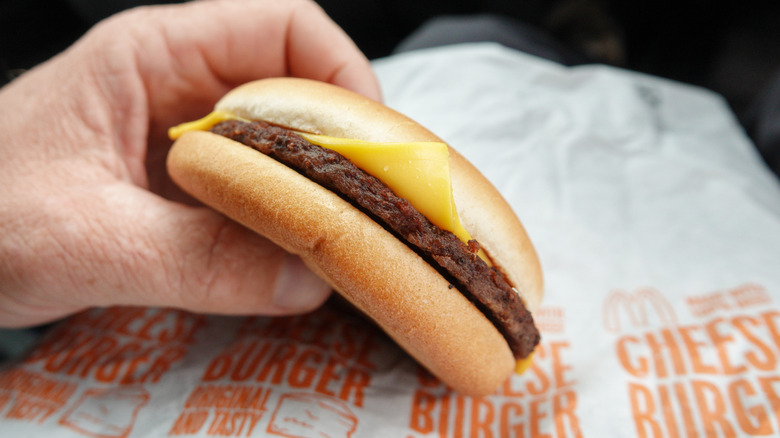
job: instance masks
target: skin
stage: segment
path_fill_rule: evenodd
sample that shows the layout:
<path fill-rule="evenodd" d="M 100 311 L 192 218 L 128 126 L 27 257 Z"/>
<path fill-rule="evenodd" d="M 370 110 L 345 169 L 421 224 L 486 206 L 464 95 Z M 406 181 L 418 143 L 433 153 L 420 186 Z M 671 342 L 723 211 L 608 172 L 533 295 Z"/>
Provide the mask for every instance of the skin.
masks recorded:
<path fill-rule="evenodd" d="M 69 49 L 0 89 L 0 312 L 0 326 L 19 327 L 49 322 L 92 306 L 135 305 L 176 307 L 197 312 L 276 315 L 304 312 L 320 306 L 330 290 L 294 256 L 209 209 L 199 206 L 173 186 L 165 172 L 165 156 L 171 143 L 166 136 L 167 127 L 205 115 L 223 94 L 240 83 L 269 76 L 300 76 L 334 83 L 378 100 L 381 92 L 368 62 L 346 35 L 311 1 L 208 1 L 134 9 L 103 21 Z"/>

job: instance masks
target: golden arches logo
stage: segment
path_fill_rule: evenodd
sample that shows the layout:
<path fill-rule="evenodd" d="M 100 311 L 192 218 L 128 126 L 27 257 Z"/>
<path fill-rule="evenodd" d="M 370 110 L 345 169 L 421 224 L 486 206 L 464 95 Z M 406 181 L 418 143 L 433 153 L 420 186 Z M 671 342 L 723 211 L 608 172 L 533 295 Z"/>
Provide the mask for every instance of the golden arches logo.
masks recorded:
<path fill-rule="evenodd" d="M 602 310 L 603 325 L 607 331 L 617 333 L 624 329 L 623 321 L 627 321 L 629 327 L 649 327 L 657 325 L 664 326 L 676 323 L 677 319 L 673 308 L 664 295 L 652 288 L 644 288 L 631 293 L 620 290 L 613 291 L 605 299 Z"/>

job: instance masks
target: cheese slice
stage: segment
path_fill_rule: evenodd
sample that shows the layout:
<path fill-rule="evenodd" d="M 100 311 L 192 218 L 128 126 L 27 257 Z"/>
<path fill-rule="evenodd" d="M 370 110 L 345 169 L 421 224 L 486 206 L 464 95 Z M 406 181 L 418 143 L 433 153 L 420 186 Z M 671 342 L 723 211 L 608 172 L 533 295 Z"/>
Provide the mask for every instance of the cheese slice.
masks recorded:
<path fill-rule="evenodd" d="M 397 195 L 407 200 L 418 211 L 438 227 L 451 232 L 464 242 L 468 242 L 472 238 L 461 224 L 455 206 L 452 191 L 448 146 L 440 142 L 381 143 L 302 133 L 298 133 L 309 142 L 337 152 L 345 157 L 358 167 L 383 182 Z"/>
<path fill-rule="evenodd" d="M 449 153 L 447 145 L 440 142 L 381 143 L 353 139 L 339 138 L 300 132 L 296 132 L 309 142 L 328 149 L 334 150 L 348 159 L 359 168 L 380 180 L 399 196 L 409 201 L 412 206 L 438 227 L 451 232 L 465 243 L 472 239 L 459 220 L 453 197 L 450 172 Z M 222 111 L 214 111 L 203 118 L 169 128 L 168 135 L 173 141 L 185 132 L 196 130 L 206 130 L 223 121 L 233 119 L 249 121 L 230 113 Z M 487 258 L 481 250 L 479 256 L 487 262 Z"/>
<path fill-rule="evenodd" d="M 184 133 L 190 131 L 206 131 L 221 122 L 228 120 L 239 120 L 247 122 L 251 120 L 244 119 L 233 114 L 223 111 L 214 111 L 200 119 L 183 123 L 168 129 L 168 135 L 171 140 L 176 140 Z"/>
<path fill-rule="evenodd" d="M 518 359 L 516 362 L 515 373 L 517 374 L 521 374 L 525 373 L 532 363 L 533 359 L 533 352 L 526 357 L 522 359 Z"/>

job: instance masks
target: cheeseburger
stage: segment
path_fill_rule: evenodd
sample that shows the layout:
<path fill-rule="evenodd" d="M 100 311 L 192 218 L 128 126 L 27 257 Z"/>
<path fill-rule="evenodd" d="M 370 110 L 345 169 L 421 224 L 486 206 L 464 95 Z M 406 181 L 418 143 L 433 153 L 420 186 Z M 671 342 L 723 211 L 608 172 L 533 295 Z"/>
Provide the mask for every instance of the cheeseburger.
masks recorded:
<path fill-rule="evenodd" d="M 214 111 L 205 118 L 170 128 L 169 135 L 175 141 L 167 160 L 169 174 L 180 187 L 201 201 L 301 257 L 308 266 L 354 306 L 368 316 L 429 371 L 456 390 L 468 395 L 485 395 L 494 391 L 513 371 L 526 367 L 540 338 L 532 317 L 542 298 L 542 276 L 536 253 L 519 219 L 494 187 L 464 158 L 421 125 L 379 103 L 338 87 L 305 79 L 277 78 L 250 82 L 231 91 L 217 103 Z"/>

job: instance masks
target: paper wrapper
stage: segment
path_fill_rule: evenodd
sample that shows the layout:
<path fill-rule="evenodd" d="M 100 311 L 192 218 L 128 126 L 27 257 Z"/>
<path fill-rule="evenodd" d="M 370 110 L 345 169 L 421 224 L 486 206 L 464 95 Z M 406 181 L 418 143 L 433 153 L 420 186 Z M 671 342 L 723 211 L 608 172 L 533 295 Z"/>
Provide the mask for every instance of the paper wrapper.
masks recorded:
<path fill-rule="evenodd" d="M 372 325 L 334 302 L 309 315 L 285 318 L 199 316 L 173 310 L 129 308 L 92 310 L 60 324 L 23 360 L 5 368 L 0 378 L 0 436 L 95 437 L 244 436 L 320 437 L 705 437 L 779 436 L 780 427 L 780 191 L 721 98 L 704 90 L 601 66 L 566 68 L 492 45 L 472 45 L 412 53 L 375 62 L 388 104 L 420 121 L 457 148 L 494 182 L 522 219 L 539 252 L 546 277 L 546 297 L 535 317 L 544 337 L 528 373 L 514 377 L 488 398 L 467 398 L 451 392 L 422 369 Z"/>

